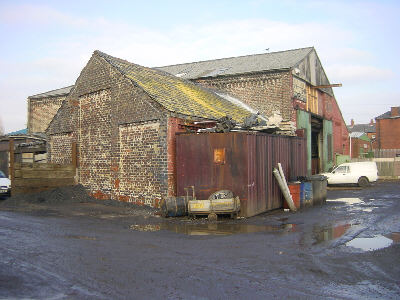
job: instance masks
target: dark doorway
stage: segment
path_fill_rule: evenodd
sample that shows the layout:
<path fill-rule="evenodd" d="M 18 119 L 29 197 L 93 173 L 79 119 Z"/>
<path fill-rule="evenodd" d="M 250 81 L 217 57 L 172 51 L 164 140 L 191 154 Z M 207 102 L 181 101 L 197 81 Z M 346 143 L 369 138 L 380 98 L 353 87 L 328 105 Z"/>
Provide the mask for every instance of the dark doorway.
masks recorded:
<path fill-rule="evenodd" d="M 312 163 L 311 170 L 312 174 L 316 174 L 320 173 L 321 167 L 322 148 L 321 144 L 322 128 L 322 120 L 318 118 L 312 117 L 311 120 L 311 155 Z"/>

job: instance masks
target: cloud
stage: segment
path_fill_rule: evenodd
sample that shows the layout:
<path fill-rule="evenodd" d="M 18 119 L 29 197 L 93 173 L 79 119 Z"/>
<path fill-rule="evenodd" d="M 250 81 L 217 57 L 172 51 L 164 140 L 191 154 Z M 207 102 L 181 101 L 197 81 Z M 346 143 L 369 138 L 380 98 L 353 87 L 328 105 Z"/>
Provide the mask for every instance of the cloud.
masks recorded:
<path fill-rule="evenodd" d="M 356 36 L 355 32 L 347 28 L 326 23 L 312 22 L 286 22 L 263 19 L 248 19 L 212 22 L 201 25 L 181 24 L 173 27 L 153 29 L 130 23 L 101 18 L 83 17 L 69 14 L 44 5 L 18 5 L 2 7 L 0 14 L 0 19 L 3 24 L 27 26 L 40 33 L 50 27 L 57 33 L 39 44 L 32 44 L 28 47 L 15 49 L 24 61 L 13 60 L 3 56 L 0 67 L 8 73 L 0 75 L 0 87 L 2 91 L 0 98 L 3 107 L 0 112 L 6 131 L 21 129 L 26 121 L 26 98 L 31 95 L 73 84 L 95 49 L 146 66 L 157 66 L 233 56 L 263 53 L 267 47 L 271 52 L 296 48 L 315 46 L 329 78 L 334 82 L 341 82 L 349 84 L 368 84 L 372 81 L 381 81 L 395 76 L 391 70 L 372 66 L 369 61 L 373 56 L 369 51 L 357 49 L 351 45 Z M 44 49 L 35 54 L 35 58 L 29 59 L 32 55 L 33 49 Z M 343 98 L 348 99 L 344 93 Z"/>

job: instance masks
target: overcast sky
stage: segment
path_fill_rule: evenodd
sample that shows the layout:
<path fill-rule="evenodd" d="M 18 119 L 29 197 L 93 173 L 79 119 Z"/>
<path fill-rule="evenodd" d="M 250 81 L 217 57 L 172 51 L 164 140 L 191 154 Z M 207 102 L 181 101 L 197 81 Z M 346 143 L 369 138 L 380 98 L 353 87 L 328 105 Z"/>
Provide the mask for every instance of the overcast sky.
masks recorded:
<path fill-rule="evenodd" d="M 116 1 L 84 1 L 11 1 L 1 0 L 0 5 L 0 32 L 1 36 L 0 57 L 0 119 L 6 133 L 26 127 L 27 108 L 26 101 L 28 96 L 73 84 L 95 49 L 148 67 L 243 55 L 262 53 L 269 47 L 270 52 L 311 46 L 315 47 L 331 83 L 342 83 L 343 87 L 333 89 L 347 124 L 353 117 L 357 123 L 364 123 L 400 104 L 400 38 L 400 1 L 266 1 L 260 0 L 202 1 Z"/>

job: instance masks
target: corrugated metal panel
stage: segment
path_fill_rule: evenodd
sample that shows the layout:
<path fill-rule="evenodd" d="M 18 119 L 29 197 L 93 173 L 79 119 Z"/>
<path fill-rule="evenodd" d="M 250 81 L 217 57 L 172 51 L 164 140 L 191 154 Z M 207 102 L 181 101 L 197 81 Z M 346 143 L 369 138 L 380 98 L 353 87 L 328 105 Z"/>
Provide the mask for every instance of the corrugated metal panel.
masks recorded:
<path fill-rule="evenodd" d="M 177 184 L 179 196 L 185 194 L 184 188 L 193 185 L 195 186 L 197 199 L 207 199 L 211 193 L 223 189 L 228 189 L 241 198 L 241 215 L 248 217 L 270 210 L 282 207 L 283 197 L 278 185 L 272 174 L 272 170 L 280 161 L 288 180 L 307 175 L 306 156 L 306 141 L 302 138 L 271 135 L 260 133 L 235 132 L 237 133 L 218 134 L 214 133 L 204 134 L 183 134 L 177 136 Z M 213 150 L 225 148 L 225 164 L 214 163 Z"/>

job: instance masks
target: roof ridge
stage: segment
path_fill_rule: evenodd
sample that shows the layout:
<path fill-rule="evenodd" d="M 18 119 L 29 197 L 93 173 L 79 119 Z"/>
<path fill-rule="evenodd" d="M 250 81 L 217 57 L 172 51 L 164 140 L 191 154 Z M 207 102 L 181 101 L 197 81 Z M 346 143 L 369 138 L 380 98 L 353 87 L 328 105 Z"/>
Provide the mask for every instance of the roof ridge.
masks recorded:
<path fill-rule="evenodd" d="M 228 59 L 240 58 L 245 57 L 260 56 L 274 54 L 286 52 L 296 51 L 301 50 L 310 49 L 310 53 L 313 48 L 314 50 L 314 46 L 309 46 L 311 47 L 307 47 L 292 49 L 278 51 L 266 53 L 261 53 L 245 55 L 235 56 L 221 58 L 205 60 L 196 61 L 187 63 L 183 63 L 167 65 L 163 66 L 155 67 L 156 69 L 169 67 L 174 66 L 186 65 L 199 63 L 215 61 L 223 60 Z"/>
<path fill-rule="evenodd" d="M 67 89 L 65 88 L 70 88 L 74 87 L 74 85 L 71 85 L 63 87 L 48 91 L 40 93 L 34 95 L 28 96 L 28 98 L 35 97 L 48 93 L 53 92 L 58 90 Z"/>

